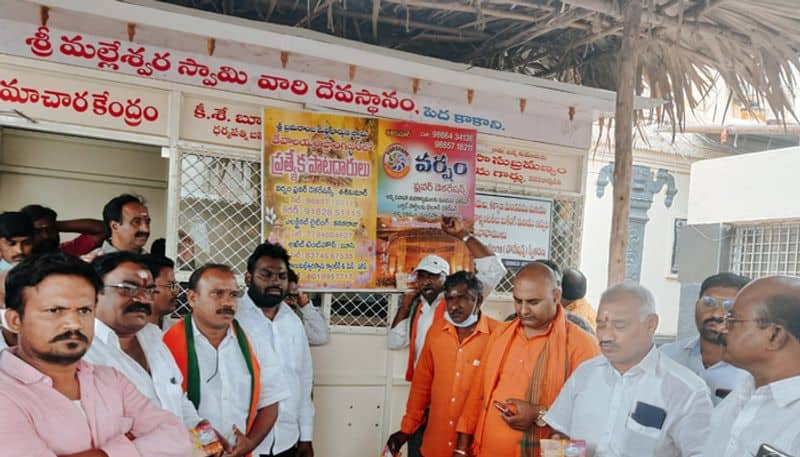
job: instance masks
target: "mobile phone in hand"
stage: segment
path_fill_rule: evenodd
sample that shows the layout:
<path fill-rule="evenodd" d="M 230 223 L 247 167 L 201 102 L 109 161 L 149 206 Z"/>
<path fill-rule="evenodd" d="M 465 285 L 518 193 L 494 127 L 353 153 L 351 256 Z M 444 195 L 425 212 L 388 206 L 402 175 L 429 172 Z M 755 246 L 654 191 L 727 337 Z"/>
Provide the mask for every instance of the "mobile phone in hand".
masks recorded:
<path fill-rule="evenodd" d="M 501 402 L 497 401 L 494 401 L 493 404 L 495 408 L 499 410 L 502 414 L 507 415 L 511 415 L 511 411 L 509 407 L 505 404 Z"/>

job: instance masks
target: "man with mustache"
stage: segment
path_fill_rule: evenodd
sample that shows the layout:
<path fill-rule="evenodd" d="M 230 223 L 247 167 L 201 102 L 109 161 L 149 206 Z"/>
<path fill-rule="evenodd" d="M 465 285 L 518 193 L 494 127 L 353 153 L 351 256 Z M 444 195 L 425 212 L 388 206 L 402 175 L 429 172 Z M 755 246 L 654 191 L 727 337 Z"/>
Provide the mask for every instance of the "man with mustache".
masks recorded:
<path fill-rule="evenodd" d="M 313 384 L 313 369 L 308 340 L 301 320 L 285 301 L 289 284 L 289 255 L 281 245 L 266 242 L 256 247 L 248 259 L 245 277 L 248 292 L 239 302 L 238 318 L 246 332 L 257 342 L 257 351 L 264 347 L 272 348 L 286 377 L 290 394 L 288 398 L 280 402 L 277 422 L 271 433 L 255 448 L 254 456 L 313 457 L 314 453 L 312 444 L 314 407 L 311 396 Z"/>
<path fill-rule="evenodd" d="M 401 448 L 426 419 L 426 410 L 429 410 L 421 451 L 427 457 L 452 457 L 456 439 L 455 426 L 460 416 L 474 376 L 478 372 L 481 355 L 497 322 L 479 311 L 483 300 L 481 283 L 473 273 L 461 271 L 447 277 L 445 284 L 446 311 L 444 324 L 430 329 L 416 368 L 400 430 L 389 437 L 387 445 L 392 455 L 398 455 Z"/>
<path fill-rule="evenodd" d="M 236 317 L 237 301 L 243 294 L 230 267 L 219 264 L 207 264 L 193 272 L 189 279 L 188 301 L 192 312 L 164 333 L 164 340 L 184 376 L 182 386 L 202 417 L 207 418 L 213 427 L 220 432 L 225 450 L 223 457 L 238 457 L 250 455 L 272 429 L 278 417 L 280 401 L 290 396 L 277 356 L 268 344 L 264 344 L 242 327 Z"/>
<path fill-rule="evenodd" d="M 757 455 L 772 455 L 800 456 L 800 342 L 800 277 L 774 276 L 755 280 L 740 291 L 725 319 L 725 326 L 722 330 L 723 360 L 752 374 L 714 409 L 711 420 L 711 429 L 704 452 L 703 457 L 735 457 Z M 785 454 L 775 454 L 767 451 L 767 446 Z"/>
<path fill-rule="evenodd" d="M 103 221 L 106 232 L 106 238 L 100 249 L 103 254 L 114 252 L 123 251 L 141 254 L 146 253 L 144 247 L 149 237 L 151 219 L 147 208 L 142 198 L 129 194 L 123 194 L 110 200 L 103 208 Z"/>
<path fill-rule="evenodd" d="M 153 297 L 155 286 L 145 257 L 127 252 L 118 252 L 96 257 L 91 265 L 103 282 L 103 288 L 99 291 L 94 328 L 94 341 L 85 358 L 88 363 L 113 367 L 123 373 L 142 393 L 157 405 L 181 418 L 188 429 L 192 429 L 203 421 L 181 388 L 182 375 L 169 350 L 163 342 L 161 329 L 147 322 L 152 312 Z"/>
<path fill-rule="evenodd" d="M 0 271 L 7 271 L 30 255 L 32 248 L 32 240 L 34 231 L 32 222 L 29 217 L 20 212 L 5 212 L 0 215 Z"/>
<path fill-rule="evenodd" d="M 407 381 L 412 382 L 414 370 L 429 330 L 435 322 L 442 323 L 445 309 L 443 293 L 445 279 L 450 273 L 450 265 L 446 260 L 436 255 L 428 255 L 421 259 L 414 271 L 416 275 L 415 288 L 405 293 L 392 323 L 388 336 L 388 349 L 396 350 L 408 347 L 408 358 L 405 377 Z M 462 241 L 466 246 L 474 260 L 475 272 L 482 284 L 482 295 L 488 298 L 507 271 L 499 258 L 473 235 L 460 219 L 444 217 L 442 221 L 442 230 L 449 235 Z M 420 457 L 419 451 L 425 429 L 424 423 L 408 441 L 408 457 Z"/>
<path fill-rule="evenodd" d="M 123 375 L 112 368 L 92 365 L 82 359 L 94 335 L 94 314 L 97 294 L 103 284 L 90 266 L 77 258 L 61 253 L 49 253 L 26 259 L 11 271 L 6 279 L 8 324 L 18 335 L 19 343 L 17 347 L 2 351 L 0 355 L 0 439 L 4 455 L 14 456 L 71 457 L 185 457 L 191 453 L 190 439 L 184 426 L 175 416 L 157 407 L 148 399 Z"/>
<path fill-rule="evenodd" d="M 555 437 L 587 441 L 587 456 L 608 457 L 640 456 L 657 457 L 679 457 L 700 456 L 709 428 L 709 420 L 713 406 L 705 383 L 687 368 L 664 355 L 656 348 L 653 339 L 658 323 L 655 300 L 649 290 L 630 280 L 607 289 L 601 297 L 597 315 L 596 329 L 602 355 L 585 362 L 573 373 L 544 417 L 544 421 L 558 433 Z"/>
<path fill-rule="evenodd" d="M 748 278 L 731 273 L 719 273 L 704 280 L 701 286 L 699 298 L 695 306 L 695 322 L 700 335 L 664 345 L 660 348 L 662 352 L 691 370 L 707 383 L 715 406 L 748 377 L 747 372 L 722 361 L 723 348 L 720 340 L 725 314 L 732 306 L 737 293 L 749 282 Z"/>
<path fill-rule="evenodd" d="M 511 322 L 499 324 L 490 338 L 480 362 L 480 371 L 475 377 L 461 418 L 457 426 L 458 436 L 454 455 L 490 457 L 539 456 L 540 439 L 549 437 L 552 431 L 541 419 L 572 372 L 583 362 L 595 356 L 599 351 L 594 337 L 566 319 L 566 310 L 560 305 L 561 293 L 556 274 L 542 262 L 533 262 L 520 270 L 514 278 L 513 299 L 518 318 Z"/>
<path fill-rule="evenodd" d="M 162 256 L 156 256 L 151 254 L 147 256 L 148 265 L 154 280 L 155 291 L 153 297 L 152 313 L 147 318 L 149 323 L 154 325 L 159 328 L 164 328 L 163 323 L 164 317 L 172 313 L 176 308 L 178 303 L 177 299 L 181 289 L 175 278 L 174 271 L 174 263 L 172 259 Z"/>

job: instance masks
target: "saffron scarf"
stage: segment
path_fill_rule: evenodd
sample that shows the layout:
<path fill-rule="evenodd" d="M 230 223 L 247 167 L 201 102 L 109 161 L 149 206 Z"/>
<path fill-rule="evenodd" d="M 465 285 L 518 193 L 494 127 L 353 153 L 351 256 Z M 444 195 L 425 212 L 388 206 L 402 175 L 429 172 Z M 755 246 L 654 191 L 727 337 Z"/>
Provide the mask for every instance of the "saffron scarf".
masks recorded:
<path fill-rule="evenodd" d="M 405 376 L 405 379 L 410 382 L 413 380 L 413 375 L 415 367 L 416 342 L 416 338 L 418 331 L 418 324 L 422 311 L 422 297 L 417 297 L 412 305 L 410 312 L 411 318 L 409 322 L 410 330 L 407 368 Z M 433 305 L 435 308 L 429 312 L 435 312 L 434 316 L 433 325 L 437 325 L 438 322 L 444 322 L 444 314 L 446 306 L 443 297 Z"/>
<path fill-rule="evenodd" d="M 179 323 L 170 328 L 164 335 L 163 340 L 173 356 L 183 375 L 182 388 L 191 402 L 198 408 L 201 400 L 200 395 L 201 390 L 199 364 L 194 341 L 194 331 L 191 316 L 187 316 Z M 258 403 L 260 395 L 260 367 L 254 353 L 244 332 L 237 320 L 233 320 L 234 333 L 251 377 L 250 406 L 246 424 L 246 433 L 249 433 L 256 416 Z"/>
<path fill-rule="evenodd" d="M 565 311 L 559 306 L 551 325 L 551 329 L 537 360 L 530 378 L 525 401 L 548 408 L 555 401 L 569 374 L 569 343 Z M 483 438 L 485 417 L 491 405 L 491 401 L 511 347 L 515 340 L 518 329 L 522 324 L 517 318 L 511 322 L 499 325 L 493 334 L 484 357 L 487 363 L 485 369 L 488 376 L 481 380 L 484 384 L 483 408 L 484 412 L 478 422 L 475 433 L 475 449 L 479 448 Z M 520 444 L 522 457 L 535 457 L 539 455 L 539 441 L 549 435 L 549 429 L 539 427 L 534 424 L 531 429 L 524 433 Z"/>

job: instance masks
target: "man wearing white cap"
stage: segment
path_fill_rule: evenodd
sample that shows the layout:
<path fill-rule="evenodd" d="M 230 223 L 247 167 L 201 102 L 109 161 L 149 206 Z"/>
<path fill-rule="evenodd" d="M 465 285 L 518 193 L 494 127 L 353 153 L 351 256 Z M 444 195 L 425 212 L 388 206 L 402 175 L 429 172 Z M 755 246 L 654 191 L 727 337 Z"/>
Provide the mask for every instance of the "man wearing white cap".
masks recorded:
<path fill-rule="evenodd" d="M 421 260 L 414 271 L 416 275 L 416 288 L 406 293 L 395 317 L 389 334 L 388 345 L 390 349 L 402 349 L 409 346 L 409 358 L 406 373 L 406 380 L 411 381 L 416 363 L 425 341 L 428 331 L 436 320 L 444 321 L 444 280 L 450 273 L 450 265 L 446 260 L 436 255 L 428 255 Z M 476 275 L 483 285 L 483 297 L 488 297 L 507 272 L 499 258 L 469 232 L 461 220 L 450 218 L 443 218 L 442 231 L 463 241 L 474 259 Z M 423 424 L 408 441 L 409 457 L 419 456 L 419 448 L 425 428 Z"/>

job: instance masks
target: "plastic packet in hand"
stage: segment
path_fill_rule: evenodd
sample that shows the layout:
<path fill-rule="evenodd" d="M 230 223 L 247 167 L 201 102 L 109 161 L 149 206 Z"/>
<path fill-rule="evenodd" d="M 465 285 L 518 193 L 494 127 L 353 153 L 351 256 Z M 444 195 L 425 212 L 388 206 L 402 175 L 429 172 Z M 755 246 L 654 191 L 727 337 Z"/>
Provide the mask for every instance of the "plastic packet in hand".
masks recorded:
<path fill-rule="evenodd" d="M 223 451 L 223 447 L 216 432 L 210 423 L 202 423 L 196 427 L 192 431 L 195 436 L 196 436 L 198 441 L 207 455 L 214 455 Z"/>
<path fill-rule="evenodd" d="M 544 439 L 540 441 L 541 449 L 541 457 L 586 457 L 586 443 L 582 440 L 568 440 Z"/>

